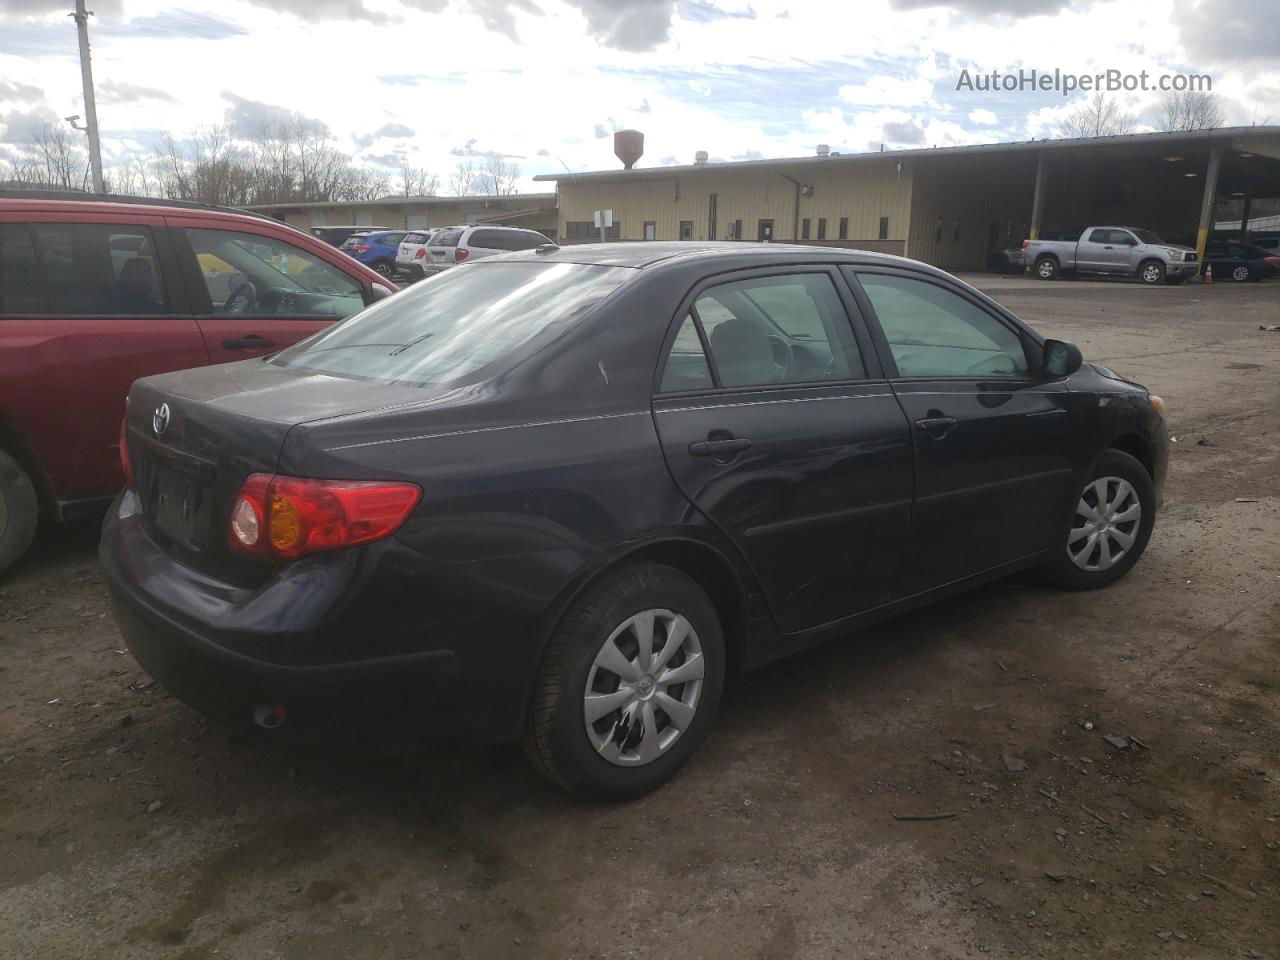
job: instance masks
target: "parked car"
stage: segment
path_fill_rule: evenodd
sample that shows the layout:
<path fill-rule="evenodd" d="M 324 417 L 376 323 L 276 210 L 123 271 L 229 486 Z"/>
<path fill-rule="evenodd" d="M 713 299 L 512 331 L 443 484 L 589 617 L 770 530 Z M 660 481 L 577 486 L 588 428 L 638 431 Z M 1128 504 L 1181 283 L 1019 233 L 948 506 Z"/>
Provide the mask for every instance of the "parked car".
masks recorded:
<path fill-rule="evenodd" d="M 390 228 L 368 225 L 327 225 L 310 227 L 310 233 L 315 237 L 335 247 L 340 247 L 353 233 L 386 230 Z"/>
<path fill-rule="evenodd" d="M 1207 242 L 1205 256 L 1205 268 L 1212 271 L 1214 279 L 1230 279 L 1236 281 L 1256 281 L 1275 275 L 1280 269 L 1280 251 L 1269 251 L 1259 246 L 1238 241 L 1215 241 Z"/>
<path fill-rule="evenodd" d="M 1196 250 L 1187 246 L 1166 243 L 1151 231 L 1139 228 L 1095 226 L 1085 229 L 1077 240 L 1026 240 L 1023 244 L 1025 262 L 1032 264 L 1035 275 L 1046 280 L 1083 273 L 1136 276 L 1144 283 L 1180 282 L 1198 273 Z"/>
<path fill-rule="evenodd" d="M 1273 253 L 1280 252 L 1280 237 L 1265 237 L 1255 238 L 1250 241 L 1254 245 L 1264 250 L 1268 251 L 1269 254 Z"/>
<path fill-rule="evenodd" d="M 124 483 L 117 446 L 126 393 L 133 380 L 149 374 L 263 355 L 291 344 L 392 291 L 378 283 L 379 275 L 308 235 L 272 220 L 193 204 L 37 194 L 0 191 L 0 572 L 22 555 L 35 535 L 38 514 L 57 522 L 105 505 Z"/>
<path fill-rule="evenodd" d="M 427 261 L 427 246 L 432 236 L 439 231 L 432 229 L 407 233 L 397 249 L 395 260 L 396 271 L 411 280 L 417 280 L 425 276 L 425 265 Z"/>
<path fill-rule="evenodd" d="M 1070 590 L 1106 587 L 1133 568 L 1151 536 L 1168 459 L 1162 400 L 1107 369 L 1084 363 L 1076 346 L 1043 338 L 991 299 L 932 266 L 888 255 L 800 246 L 653 242 L 550 248 L 482 259 L 415 286 L 290 349 L 235 365 L 145 378 L 133 384 L 124 431 L 131 482 L 109 513 L 99 551 L 119 627 L 139 663 L 170 692 L 230 726 L 283 743 L 405 742 L 455 735 L 483 741 L 522 740 L 537 769 L 575 794 L 613 799 L 637 796 L 671 777 L 706 735 L 728 676 L 969 586 L 1032 567 Z"/>
<path fill-rule="evenodd" d="M 372 269 L 384 278 L 391 278 L 395 273 L 397 252 L 401 242 L 408 233 L 404 230 L 379 230 L 354 233 L 339 246 L 341 250 Z"/>
<path fill-rule="evenodd" d="M 515 251 L 533 249 L 545 245 L 554 245 L 550 239 L 538 232 L 521 228 L 489 226 L 455 226 L 444 228 L 432 235 L 428 244 L 424 273 L 432 274 L 469 260 L 476 260 Z"/>

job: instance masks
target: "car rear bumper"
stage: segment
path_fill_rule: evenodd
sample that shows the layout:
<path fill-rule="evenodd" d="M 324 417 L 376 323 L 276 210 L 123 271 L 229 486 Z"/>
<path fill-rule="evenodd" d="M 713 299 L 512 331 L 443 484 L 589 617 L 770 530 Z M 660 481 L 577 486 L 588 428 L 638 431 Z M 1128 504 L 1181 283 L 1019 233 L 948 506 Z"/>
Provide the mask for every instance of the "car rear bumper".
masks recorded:
<path fill-rule="evenodd" d="M 486 640 L 502 633 L 481 617 L 438 624 L 412 623 L 409 641 L 370 623 L 371 615 L 361 604 L 361 590 L 372 573 L 350 557 L 324 556 L 309 571 L 299 563 L 257 588 L 237 588 L 205 576 L 173 559 L 149 536 L 138 514 L 128 515 L 118 499 L 105 522 L 99 553 L 118 628 L 138 664 L 172 695 L 233 730 L 298 747 L 372 746 L 399 749 L 435 740 L 507 740 L 517 735 L 523 712 L 522 696 L 477 667 L 477 652 L 485 652 Z M 459 657 L 458 646 L 473 637 L 477 649 Z"/>

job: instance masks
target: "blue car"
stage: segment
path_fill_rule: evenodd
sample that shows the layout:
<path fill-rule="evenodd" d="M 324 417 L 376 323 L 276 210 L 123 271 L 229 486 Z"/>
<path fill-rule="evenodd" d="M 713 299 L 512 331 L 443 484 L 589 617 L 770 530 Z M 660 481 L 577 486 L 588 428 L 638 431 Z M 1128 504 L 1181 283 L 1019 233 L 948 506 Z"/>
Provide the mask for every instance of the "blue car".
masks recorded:
<path fill-rule="evenodd" d="M 395 271 L 395 263 L 397 250 L 408 231 L 404 230 L 355 232 L 341 243 L 340 250 L 371 268 L 384 277 L 391 278 Z"/>

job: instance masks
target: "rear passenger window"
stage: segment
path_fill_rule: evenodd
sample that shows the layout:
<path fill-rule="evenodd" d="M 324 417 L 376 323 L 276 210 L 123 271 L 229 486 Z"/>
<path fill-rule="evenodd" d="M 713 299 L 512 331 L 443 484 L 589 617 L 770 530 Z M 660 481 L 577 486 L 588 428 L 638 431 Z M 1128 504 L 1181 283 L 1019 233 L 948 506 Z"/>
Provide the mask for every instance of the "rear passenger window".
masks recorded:
<path fill-rule="evenodd" d="M 31 225 L 38 273 L 44 284 L 49 313 L 60 315 L 123 315 L 159 314 L 167 312 L 167 302 L 151 229 L 143 225 L 38 223 Z"/>
<path fill-rule="evenodd" d="M 0 227 L 0 315 L 27 315 L 48 313 L 48 303 L 38 279 L 34 247 L 27 225 L 2 223 Z"/>
<path fill-rule="evenodd" d="M 694 319 L 691 314 L 685 316 L 667 359 L 660 387 L 664 393 L 713 387 L 713 383 L 710 371 Z"/>
<path fill-rule="evenodd" d="M 899 276 L 860 274 L 858 279 L 871 302 L 888 343 L 900 377 L 1016 377 L 1025 375 L 1028 369 L 1024 347 L 1018 335 L 995 317 L 959 295 L 932 283 Z"/>
<path fill-rule="evenodd" d="M 736 281 L 708 288 L 694 301 L 693 320 L 701 325 L 710 349 L 718 386 L 732 387 L 839 380 L 865 377 L 865 371 L 848 319 L 830 276 L 823 274 L 798 274 Z M 706 384 L 692 382 L 698 366 L 692 355 L 698 355 L 706 365 L 700 341 L 686 319 L 669 356 L 662 384 L 662 390 L 695 389 Z M 683 371 L 685 385 L 667 384 L 673 368 Z"/>

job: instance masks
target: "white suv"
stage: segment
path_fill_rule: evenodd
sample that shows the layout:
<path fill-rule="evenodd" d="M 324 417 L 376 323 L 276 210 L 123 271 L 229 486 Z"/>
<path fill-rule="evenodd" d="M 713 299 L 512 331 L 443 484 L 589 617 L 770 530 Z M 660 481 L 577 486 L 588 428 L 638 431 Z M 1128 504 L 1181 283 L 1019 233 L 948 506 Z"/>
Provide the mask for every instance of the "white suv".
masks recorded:
<path fill-rule="evenodd" d="M 428 262 L 427 245 L 432 235 L 439 231 L 435 229 L 408 232 L 397 248 L 395 260 L 395 271 L 413 280 L 422 279 L 427 272 L 425 268 Z"/>
<path fill-rule="evenodd" d="M 437 272 L 465 261 L 483 258 L 513 251 L 530 249 L 554 243 L 541 233 L 529 229 L 493 226 L 459 226 L 439 229 L 430 239 L 427 246 L 427 263 L 425 269 L 427 273 Z"/>

